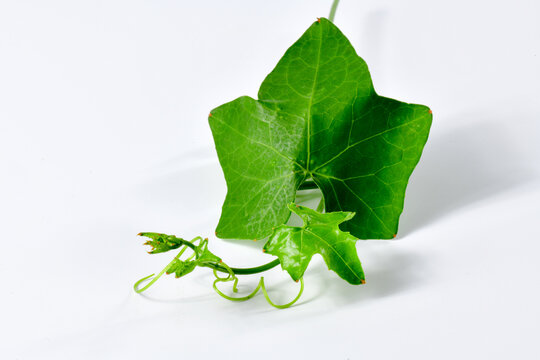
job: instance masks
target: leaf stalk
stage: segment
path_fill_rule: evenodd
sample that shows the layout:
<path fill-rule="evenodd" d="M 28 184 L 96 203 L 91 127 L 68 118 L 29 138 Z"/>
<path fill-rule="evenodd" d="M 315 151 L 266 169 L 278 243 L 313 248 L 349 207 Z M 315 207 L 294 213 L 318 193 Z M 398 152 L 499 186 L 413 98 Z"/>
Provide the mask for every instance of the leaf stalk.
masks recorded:
<path fill-rule="evenodd" d="M 334 22 L 335 15 L 339 2 L 339 0 L 334 0 L 332 5 L 328 19 L 329 21 Z"/>

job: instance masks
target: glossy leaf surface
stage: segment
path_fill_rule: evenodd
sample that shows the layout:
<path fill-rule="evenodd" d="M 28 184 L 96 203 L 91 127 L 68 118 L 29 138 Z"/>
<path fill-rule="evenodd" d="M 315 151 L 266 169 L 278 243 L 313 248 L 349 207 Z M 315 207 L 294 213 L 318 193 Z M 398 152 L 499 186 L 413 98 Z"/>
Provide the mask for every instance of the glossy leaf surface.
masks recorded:
<path fill-rule="evenodd" d="M 334 271 L 342 278 L 352 284 L 359 284 L 364 283 L 364 275 L 362 267 L 357 255 L 355 243 L 358 239 L 350 234 L 339 229 L 339 224 L 352 219 L 355 214 L 350 212 L 337 212 L 322 214 L 306 207 L 289 204 L 288 208 L 301 217 L 304 223 L 302 227 L 294 227 L 283 225 L 276 228 L 263 248 L 265 252 L 277 256 L 280 260 L 282 268 L 288 272 L 294 280 L 298 281 L 303 275 L 314 254 L 321 254 L 329 269 Z"/>
<path fill-rule="evenodd" d="M 212 110 L 209 121 L 228 189 L 216 235 L 222 238 L 260 239 L 269 235 L 274 227 L 285 223 L 290 213 L 286 205 L 294 201 L 299 185 L 311 178 L 323 192 L 326 212 L 353 211 L 357 216 L 342 225 L 343 229 L 362 239 L 386 239 L 395 236 L 403 206 L 407 182 L 420 157 L 429 132 L 432 117 L 430 109 L 424 106 L 409 104 L 378 96 L 375 92 L 367 66 L 338 28 L 325 18 L 311 26 L 296 43 L 290 47 L 274 69 L 262 83 L 257 100 L 244 96 Z"/>

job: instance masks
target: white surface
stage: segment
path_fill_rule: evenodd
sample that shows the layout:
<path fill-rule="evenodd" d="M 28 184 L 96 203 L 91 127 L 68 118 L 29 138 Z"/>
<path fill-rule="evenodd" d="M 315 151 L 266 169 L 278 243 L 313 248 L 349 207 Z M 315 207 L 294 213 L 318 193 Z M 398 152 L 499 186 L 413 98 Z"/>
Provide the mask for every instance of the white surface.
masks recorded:
<path fill-rule="evenodd" d="M 299 305 L 282 312 L 269 307 L 261 296 L 243 304 L 226 302 L 211 291 L 211 273 L 201 270 L 182 280 L 163 279 L 143 296 L 135 295 L 130 287 L 137 278 L 161 269 L 172 255 L 146 255 L 138 231 L 156 231 L 187 236 L 210 235 L 211 247 L 231 264 L 249 266 L 264 262 L 269 257 L 258 251 L 262 244 L 221 241 L 212 236 L 226 190 L 206 118 L 211 108 L 244 94 L 255 96 L 260 83 L 284 52 L 318 16 L 327 16 L 331 1 L 88 1 L 4 1 L 0 3 L 0 219 L 2 231 L 0 315 L 0 352 L 2 359 L 161 359 L 170 358 L 277 359 L 540 359 L 539 221 L 540 119 L 540 7 L 537 0 L 498 1 L 342 0 L 335 21 L 370 66 L 376 88 L 381 95 L 428 105 L 435 111 L 432 132 L 420 164 L 411 179 L 398 240 L 358 242 L 358 250 L 367 275 L 367 285 L 352 288 L 316 261 L 307 272 L 305 293 Z M 275 270 L 270 283 L 276 301 L 286 301 L 297 288 L 281 270 Z"/>

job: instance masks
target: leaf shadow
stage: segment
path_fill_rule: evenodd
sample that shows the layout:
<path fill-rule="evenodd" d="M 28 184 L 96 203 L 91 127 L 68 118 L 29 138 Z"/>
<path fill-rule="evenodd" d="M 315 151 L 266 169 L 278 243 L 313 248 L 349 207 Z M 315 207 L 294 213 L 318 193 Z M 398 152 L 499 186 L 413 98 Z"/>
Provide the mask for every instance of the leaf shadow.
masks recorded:
<path fill-rule="evenodd" d="M 175 278 L 174 275 L 167 275 L 145 291 L 146 292 L 138 293 L 132 292 L 130 296 L 137 296 L 149 301 L 159 303 L 196 303 L 207 302 L 212 300 L 212 294 L 207 292 L 203 289 L 203 293 L 193 294 L 189 293 L 194 290 L 197 292 L 200 289 L 194 288 L 193 284 L 199 285 L 201 283 L 196 281 L 192 284 L 186 285 L 182 282 L 187 280 L 184 278 Z M 196 269 L 194 273 L 193 279 L 199 279 L 207 274 Z"/>
<path fill-rule="evenodd" d="M 224 181 L 220 175 L 221 171 L 217 159 L 208 156 L 209 149 L 201 148 L 195 151 L 160 162 L 149 167 L 144 172 L 150 174 L 137 187 L 134 191 L 134 195 L 138 198 L 141 204 L 142 213 L 146 218 L 155 217 L 185 219 L 181 222 L 182 226 L 182 234 L 193 232 L 199 234 L 199 229 L 205 229 L 200 235 L 207 236 L 214 232 L 214 223 L 219 217 L 220 208 L 216 207 L 216 199 L 224 197 L 225 190 Z M 196 216 L 202 213 L 206 216 Z"/>
<path fill-rule="evenodd" d="M 202 295 L 191 296 L 187 295 L 179 294 L 175 296 L 169 295 L 160 295 L 141 293 L 142 294 L 135 294 L 149 301 L 159 303 L 172 303 L 170 304 L 179 303 L 194 303 L 209 302 L 213 300 L 213 297 L 211 293 Z"/>
<path fill-rule="evenodd" d="M 363 265 L 366 276 L 366 285 L 351 285 L 337 277 L 335 273 L 328 270 L 325 264 L 321 261 L 309 269 L 309 276 L 310 286 L 318 289 L 312 293 L 310 298 L 304 299 L 303 303 L 309 303 L 319 298 L 324 297 L 337 304 L 342 305 L 379 299 L 403 293 L 424 285 L 429 279 L 427 274 L 429 265 L 426 259 L 417 253 L 400 250 L 398 246 L 399 240 L 371 240 L 359 242 L 358 251 L 361 255 Z"/>
<path fill-rule="evenodd" d="M 438 133 L 435 124 L 419 164 L 412 175 L 406 193 L 404 211 L 400 221 L 399 237 L 407 236 L 419 229 L 431 224 L 464 208 L 469 207 L 509 190 L 521 186 L 535 179 L 534 175 L 525 160 L 520 159 L 520 155 L 515 148 L 502 127 L 498 126 L 492 122 L 482 122 L 461 127 L 442 133 Z"/>

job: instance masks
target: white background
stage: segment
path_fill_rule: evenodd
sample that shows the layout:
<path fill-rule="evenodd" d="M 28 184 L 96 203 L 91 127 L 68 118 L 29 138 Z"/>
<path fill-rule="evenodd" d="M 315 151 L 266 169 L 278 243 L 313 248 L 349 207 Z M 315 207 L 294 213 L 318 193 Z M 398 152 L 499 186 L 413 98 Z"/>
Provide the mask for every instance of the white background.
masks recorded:
<path fill-rule="evenodd" d="M 335 21 L 369 65 L 377 92 L 384 96 L 431 106 L 434 116 L 432 131 L 421 161 L 410 182 L 398 238 L 394 241 L 361 241 L 357 247 L 367 278 L 367 285 L 353 287 L 334 276 L 317 257 L 306 274 L 306 290 L 298 306 L 285 310 L 273 310 L 261 296 L 245 303 L 231 303 L 213 294 L 211 272 L 201 269 L 183 279 L 164 278 L 141 297 L 130 288 L 136 279 L 161 269 L 173 254 L 147 255 L 138 231 L 158 231 L 186 237 L 209 236 L 211 248 L 233 266 L 255 266 L 271 259 L 259 251 L 263 243 L 224 241 L 213 236 L 226 190 L 206 118 L 212 108 L 242 95 L 256 96 L 258 87 L 285 51 L 318 16 L 327 16 L 332 1 L 132 1 L 5 1 L 0 1 L 0 220 L 1 226 L 0 355 L 1 359 L 163 359 L 167 358 L 276 359 L 540 359 L 540 240 L 538 225 L 540 218 L 540 7 L 537 0 L 496 1 L 370 0 L 342 0 Z M 268 274 L 271 293 L 276 302 L 286 302 L 298 287 L 278 268 Z M 242 291 L 248 291 L 258 278 L 243 279 Z"/>

